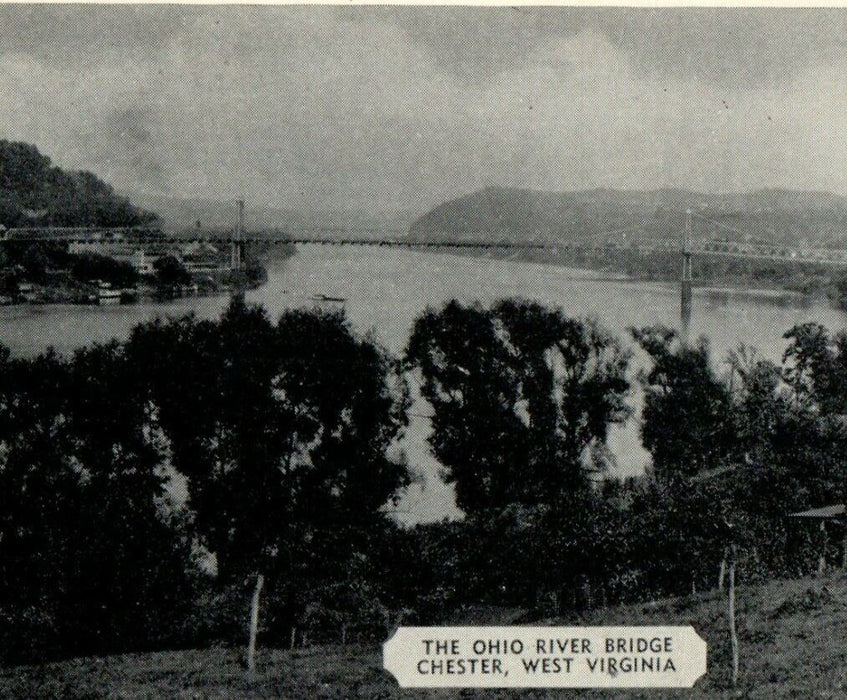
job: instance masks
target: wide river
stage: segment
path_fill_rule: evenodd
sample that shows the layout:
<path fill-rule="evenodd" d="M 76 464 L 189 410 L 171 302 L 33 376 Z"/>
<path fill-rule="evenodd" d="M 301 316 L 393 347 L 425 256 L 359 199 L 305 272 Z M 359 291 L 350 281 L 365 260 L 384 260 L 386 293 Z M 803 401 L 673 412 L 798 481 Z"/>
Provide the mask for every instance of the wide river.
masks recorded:
<path fill-rule="evenodd" d="M 415 317 L 428 305 L 438 306 L 452 298 L 485 303 L 515 295 L 562 308 L 572 316 L 593 316 L 629 344 L 627 328 L 660 323 L 677 328 L 679 320 L 679 291 L 676 285 L 612 279 L 596 272 L 521 262 L 503 262 L 488 259 L 400 249 L 316 246 L 302 245 L 291 259 L 270 265 L 268 284 L 247 294 L 248 300 L 262 304 L 274 318 L 287 308 L 313 305 L 312 295 L 346 298 L 345 309 L 354 326 L 361 332 L 373 329 L 382 343 L 396 354 L 402 352 Z M 10 347 L 16 356 L 32 356 L 53 345 L 61 353 L 97 341 L 126 337 L 133 325 L 159 315 L 180 315 L 193 310 L 200 317 L 215 317 L 229 301 L 224 296 L 114 307 L 57 306 L 17 306 L 0 308 L 0 342 Z M 845 314 L 824 305 L 789 304 L 767 295 L 708 294 L 695 291 L 691 334 L 708 336 L 716 363 L 741 343 L 757 348 L 763 356 L 778 361 L 786 345 L 781 335 L 794 324 L 815 320 L 834 330 L 847 326 Z M 425 440 L 428 433 L 427 406 L 417 401 L 412 422 L 403 446 L 421 480 L 409 489 L 399 508 L 403 520 L 430 520 L 456 514 L 452 491 L 438 479 L 439 466 L 429 454 Z M 640 445 L 638 421 L 634 418 L 628 425 L 612 431 L 611 442 L 620 474 L 641 472 L 648 457 Z M 636 364 L 645 359 L 636 355 Z"/>

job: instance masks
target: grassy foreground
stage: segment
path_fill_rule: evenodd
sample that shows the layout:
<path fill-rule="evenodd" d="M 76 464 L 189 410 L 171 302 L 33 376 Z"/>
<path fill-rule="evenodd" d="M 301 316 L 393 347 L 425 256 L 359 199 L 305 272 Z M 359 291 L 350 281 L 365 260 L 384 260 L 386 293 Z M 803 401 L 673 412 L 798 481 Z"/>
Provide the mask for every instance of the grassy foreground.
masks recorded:
<path fill-rule="evenodd" d="M 847 577 L 839 571 L 827 577 L 775 582 L 755 587 L 740 586 L 738 594 L 738 620 L 741 657 L 741 680 L 736 691 L 729 688 L 729 643 L 726 629 L 725 596 L 716 591 L 648 604 L 597 611 L 579 620 L 545 620 L 539 624 L 651 624 L 692 625 L 708 643 L 708 674 L 698 682 L 693 691 L 608 692 L 590 691 L 476 691 L 462 690 L 401 692 L 392 678 L 381 670 L 381 646 L 318 646 L 293 652 L 263 649 L 256 679 L 246 679 L 240 650 L 219 648 L 80 659 L 0 670 L 0 697 L 222 698 L 227 697 L 339 698 L 592 697 L 810 697 L 847 698 Z"/>

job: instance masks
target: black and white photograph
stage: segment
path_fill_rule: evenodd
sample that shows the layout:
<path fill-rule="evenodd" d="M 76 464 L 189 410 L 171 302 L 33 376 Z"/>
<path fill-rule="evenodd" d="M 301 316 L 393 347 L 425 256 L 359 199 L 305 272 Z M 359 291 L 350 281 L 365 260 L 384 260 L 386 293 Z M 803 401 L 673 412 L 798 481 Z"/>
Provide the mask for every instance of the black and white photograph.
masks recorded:
<path fill-rule="evenodd" d="M 839 698 L 847 689 L 847 8 L 78 4 L 0 4 L 0 698 Z"/>

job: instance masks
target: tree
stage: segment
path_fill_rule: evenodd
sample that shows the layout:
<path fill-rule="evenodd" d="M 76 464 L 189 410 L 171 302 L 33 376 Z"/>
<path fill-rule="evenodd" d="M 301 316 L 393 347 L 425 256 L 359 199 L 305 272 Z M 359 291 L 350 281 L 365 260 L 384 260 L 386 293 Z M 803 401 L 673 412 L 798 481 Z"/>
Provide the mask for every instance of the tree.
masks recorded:
<path fill-rule="evenodd" d="M 74 444 L 71 457 L 80 468 L 85 487 L 85 509 L 80 519 L 85 528 L 81 538 L 80 579 L 75 587 L 103 603 L 104 613 L 86 612 L 97 636 L 126 644 L 175 642 L 168 618 L 179 618 L 191 602 L 188 574 L 191 564 L 190 544 L 182 525 L 183 509 L 169 497 L 170 468 L 167 462 L 167 445 L 156 425 L 145 378 L 126 356 L 124 346 L 114 342 L 77 351 L 70 363 L 69 411 L 67 427 Z"/>
<path fill-rule="evenodd" d="M 42 283 L 46 282 L 47 271 L 50 261 L 47 253 L 39 244 L 32 244 L 27 247 L 21 259 L 25 279 L 31 282 Z"/>
<path fill-rule="evenodd" d="M 9 629 L 26 640 L 22 648 L 16 643 L 6 648 L 43 656 L 61 651 L 111 652 L 139 646 L 178 642 L 181 617 L 190 602 L 190 546 L 177 522 L 179 514 L 167 506 L 164 453 L 153 431 L 142 385 L 116 343 L 80 351 L 69 360 L 49 353 L 34 359 L 0 361 L 0 608 L 10 619 Z"/>
<path fill-rule="evenodd" d="M 841 337 L 831 338 L 825 328 L 813 323 L 790 329 L 782 367 L 778 367 L 744 346 L 728 354 L 729 376 L 719 380 L 711 367 L 707 345 L 702 341 L 692 348 L 681 345 L 673 331 L 658 327 L 635 331 L 634 335 L 653 360 L 650 370 L 642 375 L 646 393 L 643 420 L 644 443 L 653 456 L 654 470 L 665 505 L 676 512 L 665 512 L 659 526 L 672 529 L 658 539 L 666 544 L 686 532 L 705 543 L 687 554 L 670 554 L 668 558 L 682 561 L 715 556 L 707 551 L 710 539 L 695 533 L 707 533 L 708 520 L 700 522 L 698 512 L 714 514 L 721 512 L 743 532 L 749 561 L 744 567 L 749 572 L 786 574 L 793 566 L 785 517 L 790 512 L 833 502 L 845 489 L 844 460 L 847 456 L 847 431 L 841 414 L 845 381 Z M 721 487 L 708 490 L 691 478 L 706 471 Z M 696 492 L 701 494 L 693 503 L 687 499 Z"/>
<path fill-rule="evenodd" d="M 67 368 L 54 354 L 48 353 L 31 361 L 9 359 L 8 349 L 0 351 L 0 514 L 0 614 L 3 618 L 3 657 L 23 659 L 32 654 L 51 654 L 61 648 L 67 620 L 62 613 L 76 522 L 74 505 L 81 497 L 81 483 L 66 459 L 70 445 L 63 423 L 66 402 Z"/>
<path fill-rule="evenodd" d="M 732 522 L 742 537 L 747 533 L 744 514 L 736 506 L 732 478 L 702 481 L 675 479 L 668 481 L 645 475 L 635 487 L 627 513 L 628 566 L 635 576 L 643 596 L 656 597 L 689 593 L 700 588 L 710 588 L 715 585 L 718 571 Z"/>
<path fill-rule="evenodd" d="M 740 380 L 734 392 L 736 431 L 744 455 L 735 481 L 738 494 L 756 493 L 754 500 L 739 499 L 750 519 L 750 527 L 759 543 L 769 543 L 761 547 L 763 572 L 781 574 L 801 572 L 809 543 L 798 540 L 797 534 L 786 527 L 785 513 L 842 501 L 847 487 L 847 475 L 843 466 L 847 457 L 847 424 L 844 419 L 847 384 L 846 342 L 844 333 L 832 335 L 819 324 L 803 324 L 792 328 L 784 335 L 789 341 L 781 368 L 762 360 L 749 363 L 739 374 Z"/>
<path fill-rule="evenodd" d="M 513 504 L 558 503 L 563 496 L 586 485 L 588 471 L 601 465 L 591 463 L 591 447 L 604 446 L 610 424 L 623 422 L 630 413 L 625 401 L 629 386 L 626 376 L 629 354 L 594 322 L 569 319 L 559 310 L 550 310 L 531 302 L 509 300 L 486 310 L 478 305 L 466 307 L 452 300 L 439 311 L 428 309 L 416 322 L 407 349 L 407 361 L 422 372 L 421 392 L 434 408 L 430 443 L 434 454 L 444 467 L 446 480 L 455 484 L 458 505 L 467 513 Z"/>
<path fill-rule="evenodd" d="M 108 256 L 95 253 L 83 253 L 72 257 L 72 273 L 74 278 L 83 281 L 100 280 L 119 287 L 132 287 L 138 282 L 138 273 L 130 263 L 116 260 Z"/>
<path fill-rule="evenodd" d="M 793 326 L 783 336 L 789 343 L 783 355 L 784 377 L 791 387 L 797 401 L 807 404 L 814 404 L 824 414 L 847 414 L 847 331 L 843 331 L 832 337 L 824 326 L 814 323 L 807 323 Z"/>
<path fill-rule="evenodd" d="M 160 284 L 169 286 L 187 284 L 191 282 L 191 275 L 184 265 L 179 259 L 172 255 L 165 255 L 156 259 L 153 263 L 155 273 Z"/>
<path fill-rule="evenodd" d="M 260 261 L 252 257 L 248 257 L 244 265 L 244 276 L 247 284 L 253 287 L 257 287 L 263 284 L 267 281 L 267 271 Z"/>
<path fill-rule="evenodd" d="M 634 338 L 650 358 L 652 364 L 648 371 L 639 373 L 645 396 L 642 421 L 642 438 L 644 446 L 652 454 L 652 465 L 657 478 L 690 477 L 701 471 L 721 466 L 731 459 L 734 439 L 729 389 L 716 377 L 710 364 L 709 347 L 704 338 L 692 347 L 681 343 L 675 331 L 661 326 L 632 330 Z"/>
<path fill-rule="evenodd" d="M 404 462 L 392 456 L 390 448 L 404 426 L 407 394 L 395 361 L 370 338 L 356 337 L 342 313 L 288 311 L 274 326 L 260 308 L 246 306 L 238 296 L 217 323 L 189 318 L 137 327 L 129 343 L 129 353 L 149 372 L 153 398 L 161 427 L 171 443 L 173 465 L 188 478 L 190 501 L 202 542 L 215 555 L 220 583 L 248 579 L 255 582 L 254 595 L 266 581 L 269 595 L 284 608 L 275 618 L 296 619 L 296 592 L 321 572 L 334 571 L 343 578 L 346 564 L 355 553 L 367 553 L 370 532 L 385 521 L 384 507 L 410 479 Z M 320 545 L 343 524 L 349 536 L 333 549 Z"/>

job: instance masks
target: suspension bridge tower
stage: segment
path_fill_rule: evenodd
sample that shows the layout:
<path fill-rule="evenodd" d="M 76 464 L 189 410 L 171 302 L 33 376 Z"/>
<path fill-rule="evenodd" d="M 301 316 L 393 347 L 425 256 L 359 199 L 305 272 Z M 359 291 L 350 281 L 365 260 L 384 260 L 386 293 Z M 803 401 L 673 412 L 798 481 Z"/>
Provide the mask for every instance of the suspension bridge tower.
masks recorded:
<path fill-rule="evenodd" d="M 244 200 L 240 199 L 237 202 L 238 211 L 237 212 L 237 222 L 235 235 L 231 243 L 231 267 L 234 277 L 237 279 L 240 275 L 242 269 L 244 249 L 243 235 L 244 227 Z"/>
<path fill-rule="evenodd" d="M 691 211 L 689 208 L 686 212 L 685 228 L 682 237 L 681 255 L 682 259 L 681 282 L 681 319 L 680 334 L 683 344 L 688 344 L 692 309 L 692 276 L 691 245 Z"/>

